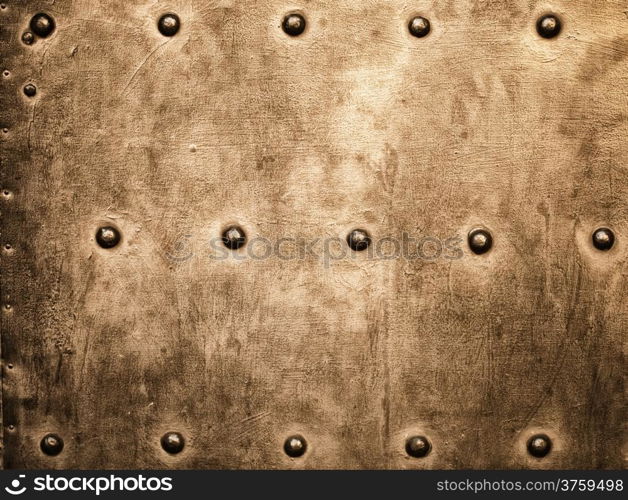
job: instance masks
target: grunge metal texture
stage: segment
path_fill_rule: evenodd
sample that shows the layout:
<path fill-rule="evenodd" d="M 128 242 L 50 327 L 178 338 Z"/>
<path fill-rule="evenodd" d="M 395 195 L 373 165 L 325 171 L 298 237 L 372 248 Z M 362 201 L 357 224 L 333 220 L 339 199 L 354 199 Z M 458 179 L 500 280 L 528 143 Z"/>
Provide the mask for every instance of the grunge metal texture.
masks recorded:
<path fill-rule="evenodd" d="M 1 39 L 2 380 L 3 462 L 5 468 L 616 468 L 625 466 L 625 341 L 628 323 L 628 154 L 628 6 L 624 0 L 255 1 L 251 0 L 5 0 L 0 7 Z M 456 242 L 461 253 L 428 258 L 382 258 L 344 246 L 345 256 L 327 261 L 308 251 L 293 259 L 251 258 L 238 243 L 238 229 L 249 239 L 345 240 L 354 229 L 364 230 L 351 245 L 412 237 Z M 547 13 L 557 16 L 562 26 L 557 36 L 540 37 L 536 21 Z M 229 258 L 212 259 L 224 230 L 231 226 Z M 611 248 L 596 247 L 591 236 L 603 226 L 616 238 Z M 480 227 L 493 239 L 487 252 L 482 233 L 468 244 L 467 234 Z M 48 35 L 46 18 L 30 26 L 37 13 L 49 14 L 55 27 Z M 548 440 L 528 443 L 538 433 Z"/>

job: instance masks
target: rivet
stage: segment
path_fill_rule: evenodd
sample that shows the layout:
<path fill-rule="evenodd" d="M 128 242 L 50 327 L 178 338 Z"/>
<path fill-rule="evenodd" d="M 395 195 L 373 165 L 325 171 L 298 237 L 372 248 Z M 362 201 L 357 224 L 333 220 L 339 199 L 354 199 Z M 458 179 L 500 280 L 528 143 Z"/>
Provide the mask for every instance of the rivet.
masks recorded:
<path fill-rule="evenodd" d="M 9 129 L 5 127 L 5 128 L 2 129 L 3 133 L 6 134 L 9 132 Z"/>
<path fill-rule="evenodd" d="M 421 458 L 427 456 L 431 450 L 431 444 L 429 440 L 424 436 L 414 436 L 409 438 L 406 442 L 405 448 L 408 455 L 414 458 Z"/>
<path fill-rule="evenodd" d="M 12 249 L 12 245 L 9 243 L 8 243 L 4 245 L 4 247 L 6 251 L 10 251 Z"/>
<path fill-rule="evenodd" d="M 468 242 L 469 246 L 474 253 L 479 255 L 488 252 L 491 248 L 493 243 L 493 239 L 491 233 L 484 229 L 475 229 L 470 231 L 468 235 Z"/>
<path fill-rule="evenodd" d="M 31 19 L 30 24 L 30 30 L 40 37 L 44 38 L 48 37 L 55 29 L 55 22 L 53 18 L 47 14 L 43 13 L 38 13 Z"/>
<path fill-rule="evenodd" d="M 176 454 L 180 453 L 183 449 L 185 444 L 185 440 L 183 436 L 178 432 L 168 432 L 162 436 L 161 441 L 162 448 L 169 454 Z"/>
<path fill-rule="evenodd" d="M 23 43 L 27 45 L 31 45 L 35 40 L 35 37 L 32 32 L 27 31 L 23 33 L 21 38 Z"/>
<path fill-rule="evenodd" d="M 115 247 L 120 242 L 121 238 L 120 232 L 115 228 L 111 226 L 103 226 L 98 229 L 96 235 L 96 240 L 99 246 L 107 249 Z"/>
<path fill-rule="evenodd" d="M 532 456 L 540 458 L 544 457 L 551 451 L 552 445 L 551 439 L 547 435 L 543 434 L 536 434 L 531 437 L 528 441 L 527 446 L 528 451 Z"/>
<path fill-rule="evenodd" d="M 24 86 L 23 91 L 26 96 L 31 97 L 35 96 L 37 91 L 36 86 L 32 84 L 28 84 Z"/>
<path fill-rule="evenodd" d="M 47 455 L 51 456 L 55 456 L 59 454 L 63 450 L 64 444 L 63 439 L 55 434 L 51 433 L 44 436 L 41 441 L 40 446 L 42 451 Z"/>
<path fill-rule="evenodd" d="M 561 23 L 560 19 L 556 15 L 548 14 L 541 17 L 537 20 L 536 27 L 538 33 L 541 37 L 546 38 L 551 38 L 555 37 L 560 33 L 561 27 Z"/>
<path fill-rule="evenodd" d="M 603 227 L 595 230 L 592 236 L 592 241 L 594 246 L 599 250 L 606 251 L 611 249 L 614 244 L 615 238 L 613 231 L 607 228 Z"/>
<path fill-rule="evenodd" d="M 231 226 L 224 231 L 222 235 L 222 240 L 225 246 L 233 250 L 236 250 L 240 248 L 245 244 L 246 240 L 246 236 L 243 230 L 236 226 Z"/>
<path fill-rule="evenodd" d="M 10 75 L 10 71 L 8 70 L 4 70 L 3 72 L 3 76 L 5 77 L 9 77 Z"/>
<path fill-rule="evenodd" d="M 350 248 L 355 251 L 362 251 L 367 249 L 371 242 L 371 238 L 365 230 L 360 229 L 356 229 L 351 231 L 347 237 L 347 242 Z"/>
<path fill-rule="evenodd" d="M 306 26 L 306 22 L 305 18 L 301 14 L 293 13 L 285 16 L 283 20 L 282 25 L 283 31 L 287 34 L 291 36 L 297 36 L 301 35 L 304 31 Z"/>
<path fill-rule="evenodd" d="M 7 365 L 8 369 L 13 369 L 14 365 L 13 367 L 13 364 L 10 363 Z"/>
<path fill-rule="evenodd" d="M 307 444 L 305 440 L 302 436 L 298 435 L 294 435 L 287 438 L 284 443 L 284 450 L 287 455 L 293 458 L 301 457 L 305 453 L 307 448 Z"/>
<path fill-rule="evenodd" d="M 12 305 L 7 303 L 7 304 L 4 305 L 5 310 L 10 311 L 12 309 Z"/>
<path fill-rule="evenodd" d="M 408 27 L 411 34 L 416 37 L 420 38 L 424 37 L 429 34 L 430 30 L 430 24 L 429 20 L 421 16 L 417 16 L 410 20 Z"/>
<path fill-rule="evenodd" d="M 168 13 L 161 16 L 158 22 L 158 28 L 162 35 L 170 37 L 176 35 L 180 28 L 180 19 L 176 14 L 172 13 Z"/>
<path fill-rule="evenodd" d="M 15 427 L 13 424 L 9 424 L 11 425 L 8 425 L 8 429 L 12 431 L 16 428 Z"/>

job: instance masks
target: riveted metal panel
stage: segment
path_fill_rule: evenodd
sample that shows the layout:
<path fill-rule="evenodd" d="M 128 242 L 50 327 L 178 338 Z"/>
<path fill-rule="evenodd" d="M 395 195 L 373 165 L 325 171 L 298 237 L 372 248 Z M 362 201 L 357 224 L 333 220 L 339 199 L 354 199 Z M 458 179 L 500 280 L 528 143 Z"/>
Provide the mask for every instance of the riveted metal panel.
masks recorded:
<path fill-rule="evenodd" d="M 615 468 L 624 466 L 624 350 L 627 324 L 628 182 L 626 173 L 628 12 L 624 0 L 309 1 L 5 0 L 1 8 L 2 348 L 3 463 L 6 468 Z M 419 241 L 424 254 L 382 253 L 384 242 L 403 249 Z M 561 30 L 547 21 L 537 29 L 537 19 L 555 15 Z M 282 239 L 291 250 L 276 251 Z"/>

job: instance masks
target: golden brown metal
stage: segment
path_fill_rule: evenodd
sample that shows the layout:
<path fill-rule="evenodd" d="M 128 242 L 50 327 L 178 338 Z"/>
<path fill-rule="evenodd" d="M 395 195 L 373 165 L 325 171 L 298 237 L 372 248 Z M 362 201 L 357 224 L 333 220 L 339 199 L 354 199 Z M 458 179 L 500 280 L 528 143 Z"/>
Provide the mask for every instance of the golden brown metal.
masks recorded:
<path fill-rule="evenodd" d="M 2 334 L 3 461 L 10 468 L 623 468 L 625 339 L 628 325 L 628 191 L 627 160 L 628 17 L 624 0 L 315 1 L 192 0 L 6 1 L 0 13 L 1 86 Z M 298 258 L 250 258 L 248 248 L 262 237 L 273 244 L 286 236 L 308 242 L 333 238 L 344 257 L 324 261 L 298 247 Z M 453 251 L 428 258 L 374 258 L 383 238 L 402 239 L 403 232 Z M 469 231 L 484 227 L 494 239 L 490 251 L 477 256 L 466 246 Z M 364 253 L 347 251 L 346 237 L 355 227 L 367 231 L 373 242 Z M 235 225 L 247 235 L 247 246 L 230 251 L 221 244 L 222 232 Z M 545 14 L 559 16 L 561 31 L 552 39 L 540 37 L 535 24 Z M 99 227 L 114 227 L 122 237 L 114 248 L 102 248 L 95 239 Z M 601 227 L 614 231 L 613 247 L 603 252 L 592 245 L 592 233 Z M 528 453 L 528 441 L 538 433 L 550 439 L 551 451 L 541 458 Z M 288 36 L 281 27 L 285 16 L 301 14 L 307 25 L 299 36 Z M 430 452 L 417 459 L 406 454 L 407 441 L 423 435 Z M 160 33 L 157 20 L 171 12 L 181 23 L 173 37 Z M 417 39 L 407 28 L 416 15 L 429 20 L 430 34 Z M 284 442 L 296 434 L 308 443 L 302 456 L 286 454 Z M 185 444 L 178 454 L 166 452 L 160 439 L 176 432 Z M 39 443 L 50 433 L 63 440 L 57 455 L 44 453 Z M 30 20 L 40 12 L 54 19 L 54 30 L 44 38 L 30 32 L 50 29 L 44 18 L 33 28 Z M 33 96 L 23 94 L 26 83 L 37 87 Z"/>

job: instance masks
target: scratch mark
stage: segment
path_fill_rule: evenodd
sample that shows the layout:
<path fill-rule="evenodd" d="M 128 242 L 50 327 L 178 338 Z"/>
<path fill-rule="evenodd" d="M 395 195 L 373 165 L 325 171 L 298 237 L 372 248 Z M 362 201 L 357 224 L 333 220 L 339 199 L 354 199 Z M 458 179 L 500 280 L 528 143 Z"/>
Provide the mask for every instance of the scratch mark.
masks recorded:
<path fill-rule="evenodd" d="M 128 87 L 132 84 L 136 76 L 140 70 L 158 50 L 166 44 L 172 40 L 169 39 L 160 44 L 149 53 L 142 61 L 136 69 L 130 79 L 124 87 L 121 94 L 123 95 L 126 91 Z"/>

